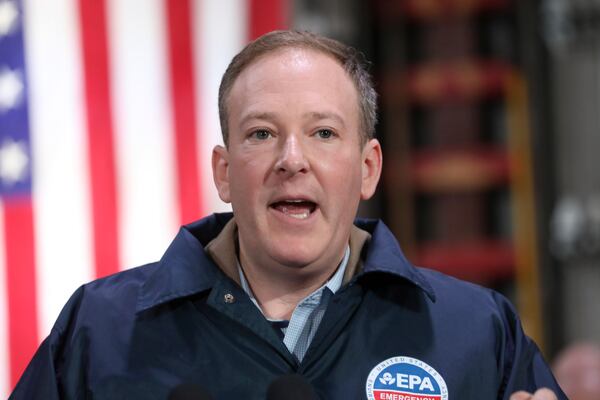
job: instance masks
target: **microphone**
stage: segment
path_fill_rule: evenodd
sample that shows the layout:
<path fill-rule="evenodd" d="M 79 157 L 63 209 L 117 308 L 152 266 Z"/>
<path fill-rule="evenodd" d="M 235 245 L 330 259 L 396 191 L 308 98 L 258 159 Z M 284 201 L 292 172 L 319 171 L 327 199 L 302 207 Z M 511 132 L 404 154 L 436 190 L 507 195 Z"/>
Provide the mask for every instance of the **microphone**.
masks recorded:
<path fill-rule="evenodd" d="M 199 386 L 195 384 L 191 383 L 182 383 L 174 388 L 169 395 L 168 400 L 213 400 L 213 398 L 206 390 Z"/>
<path fill-rule="evenodd" d="M 289 374 L 281 376 L 273 381 L 269 386 L 267 390 L 266 400 L 316 400 L 318 399 L 313 388 L 307 380 L 302 376 L 298 374 Z"/>

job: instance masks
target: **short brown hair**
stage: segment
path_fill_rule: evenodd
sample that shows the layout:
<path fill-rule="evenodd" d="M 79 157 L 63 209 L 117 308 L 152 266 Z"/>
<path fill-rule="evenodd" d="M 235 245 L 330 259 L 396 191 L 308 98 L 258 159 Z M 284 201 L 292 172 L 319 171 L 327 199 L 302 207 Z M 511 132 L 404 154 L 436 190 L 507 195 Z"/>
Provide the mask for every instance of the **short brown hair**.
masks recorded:
<path fill-rule="evenodd" d="M 362 54 L 355 49 L 338 41 L 306 31 L 273 31 L 262 36 L 250 43 L 234 57 L 223 75 L 219 89 L 219 96 L 218 101 L 220 122 L 224 143 L 228 146 L 229 133 L 227 103 L 228 96 L 234 83 L 243 70 L 260 57 L 278 50 L 288 48 L 305 48 L 314 50 L 331 56 L 339 62 L 354 83 L 358 93 L 361 116 L 361 144 L 363 145 L 370 139 L 374 137 L 375 126 L 377 118 L 377 95 L 374 88 L 371 77 L 367 70 L 367 62 Z"/>

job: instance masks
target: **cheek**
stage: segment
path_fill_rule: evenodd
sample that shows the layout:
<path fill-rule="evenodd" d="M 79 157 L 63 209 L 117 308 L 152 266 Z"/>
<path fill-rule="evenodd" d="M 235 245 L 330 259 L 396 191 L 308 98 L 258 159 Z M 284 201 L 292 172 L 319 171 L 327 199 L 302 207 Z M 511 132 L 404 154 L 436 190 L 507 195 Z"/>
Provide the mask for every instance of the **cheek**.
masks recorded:
<path fill-rule="evenodd" d="M 338 155 L 322 158 L 318 162 L 322 177 L 331 194 L 336 198 L 335 202 L 342 202 L 348 206 L 355 201 L 358 202 L 360 195 L 362 171 L 359 158 L 352 154 L 347 155 L 338 153 Z"/>
<path fill-rule="evenodd" d="M 261 165 L 260 158 L 257 159 L 241 160 L 231 164 L 229 169 L 232 195 L 239 201 L 246 201 L 254 196 L 255 193 L 263 186 L 264 166 Z"/>

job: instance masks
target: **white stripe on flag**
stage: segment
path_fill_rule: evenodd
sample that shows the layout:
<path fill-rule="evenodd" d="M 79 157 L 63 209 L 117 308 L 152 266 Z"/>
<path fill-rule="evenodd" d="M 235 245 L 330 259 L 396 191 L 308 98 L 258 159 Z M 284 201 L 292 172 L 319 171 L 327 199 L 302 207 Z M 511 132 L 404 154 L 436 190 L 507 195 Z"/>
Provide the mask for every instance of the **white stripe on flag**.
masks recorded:
<path fill-rule="evenodd" d="M 108 5 L 109 56 L 111 64 L 111 101 L 113 107 L 120 224 L 121 249 L 120 262 L 122 268 L 127 268 L 158 260 L 176 233 L 178 222 L 178 205 L 175 196 L 175 166 L 168 86 L 164 0 L 109 0 Z"/>
<path fill-rule="evenodd" d="M 33 157 L 33 201 L 34 207 L 37 271 L 39 333 L 42 339 L 48 334 L 60 310 L 72 292 L 80 285 L 93 278 L 90 224 L 88 170 L 83 103 L 83 96 L 78 17 L 72 0 L 56 0 L 52 2 L 25 0 L 25 13 L 26 66 L 28 70 L 31 141 Z"/>
<path fill-rule="evenodd" d="M 8 394 L 10 389 L 9 379 L 10 371 L 8 333 L 8 312 L 7 293 L 6 270 L 6 258 L 4 245 L 5 241 L 4 234 L 4 221 L 2 209 L 3 205 L 0 199 L 0 397 L 5 398 L 3 395 Z"/>
<path fill-rule="evenodd" d="M 199 72 L 199 77 L 196 81 L 196 90 L 199 98 L 197 115 L 198 116 L 200 136 L 198 141 L 200 150 L 199 164 L 201 180 L 201 190 L 205 213 L 230 210 L 230 206 L 222 202 L 219 198 L 213 183 L 211 160 L 212 149 L 216 145 L 222 143 L 220 127 L 218 116 L 218 88 L 222 75 L 231 59 L 247 42 L 247 1 L 239 1 L 203 0 L 194 2 L 193 9 L 193 36 L 195 69 Z"/>

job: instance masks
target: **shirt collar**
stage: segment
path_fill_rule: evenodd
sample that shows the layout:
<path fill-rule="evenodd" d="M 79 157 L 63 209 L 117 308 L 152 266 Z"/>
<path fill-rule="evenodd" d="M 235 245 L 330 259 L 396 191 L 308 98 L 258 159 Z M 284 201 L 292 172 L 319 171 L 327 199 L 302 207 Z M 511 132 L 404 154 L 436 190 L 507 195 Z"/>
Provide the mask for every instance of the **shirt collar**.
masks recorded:
<path fill-rule="evenodd" d="M 181 297 L 193 295 L 212 288 L 217 278 L 224 274 L 205 250 L 210 241 L 216 238 L 233 217 L 233 213 L 217 213 L 188 225 L 183 226 L 159 262 L 157 267 L 142 286 L 138 297 L 137 310 L 139 312 Z M 361 275 L 379 272 L 388 273 L 406 279 L 422 289 L 434 302 L 435 293 L 424 275 L 405 258 L 395 238 L 383 222 L 377 220 L 357 219 L 355 225 L 371 234 L 371 238 L 362 250 L 362 271 L 358 272 L 354 279 L 358 279 Z"/>
<path fill-rule="evenodd" d="M 350 256 L 350 248 L 347 244 L 344 256 L 341 262 L 334 275 L 329 279 L 325 285 L 330 291 L 334 294 L 341 288 L 343 279 L 348 263 Z"/>

